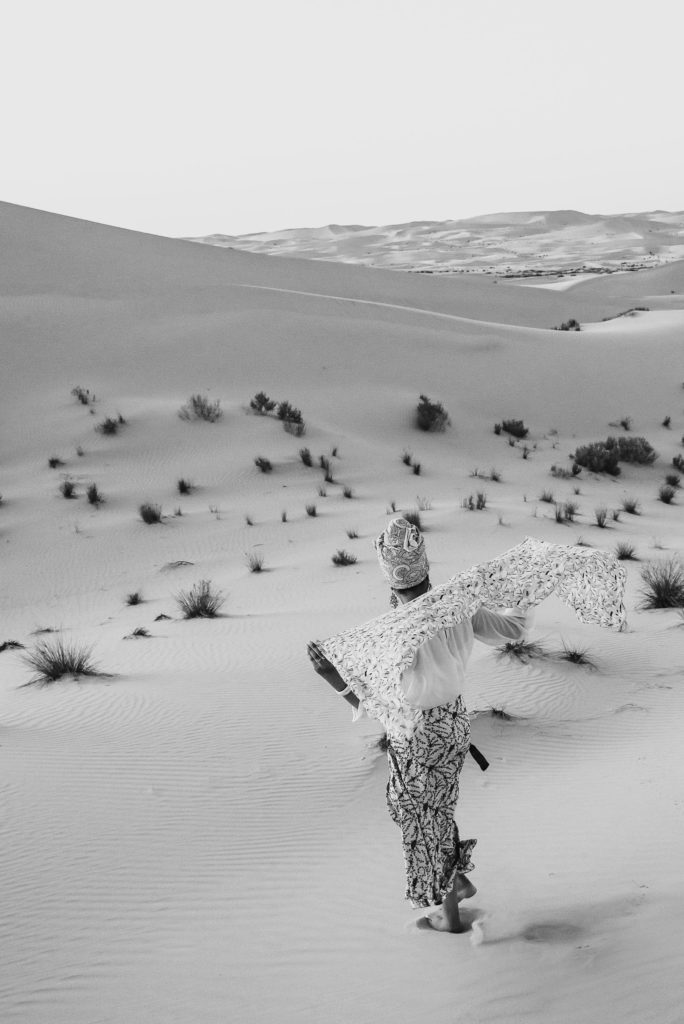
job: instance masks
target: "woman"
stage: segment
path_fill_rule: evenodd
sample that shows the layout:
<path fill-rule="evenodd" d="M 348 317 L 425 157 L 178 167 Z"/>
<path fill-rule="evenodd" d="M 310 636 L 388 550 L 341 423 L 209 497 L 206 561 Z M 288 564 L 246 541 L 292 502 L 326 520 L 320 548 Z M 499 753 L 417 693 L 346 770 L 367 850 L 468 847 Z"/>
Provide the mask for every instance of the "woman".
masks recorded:
<path fill-rule="evenodd" d="M 521 639 L 525 632 L 525 613 L 520 611 L 500 612 L 479 608 L 472 616 L 440 630 L 417 647 L 411 664 L 404 668 L 399 678 L 402 699 L 411 710 L 411 730 L 388 733 L 389 778 L 386 801 L 393 820 L 401 828 L 407 881 L 406 897 L 417 907 L 436 905 L 440 908 L 424 919 L 430 926 L 440 931 L 457 932 L 463 931 L 458 904 L 477 891 L 466 875 L 472 869 L 471 852 L 477 840 L 462 840 L 454 816 L 459 793 L 459 777 L 470 743 L 469 719 L 462 697 L 465 670 L 475 638 L 491 646 Z M 418 528 L 400 516 L 391 521 L 375 543 L 381 569 L 391 588 L 393 606 L 409 604 L 430 591 L 429 567 L 423 538 Z M 316 672 L 355 708 L 355 720 L 364 713 L 358 698 L 316 642 L 308 644 L 308 654 Z"/>

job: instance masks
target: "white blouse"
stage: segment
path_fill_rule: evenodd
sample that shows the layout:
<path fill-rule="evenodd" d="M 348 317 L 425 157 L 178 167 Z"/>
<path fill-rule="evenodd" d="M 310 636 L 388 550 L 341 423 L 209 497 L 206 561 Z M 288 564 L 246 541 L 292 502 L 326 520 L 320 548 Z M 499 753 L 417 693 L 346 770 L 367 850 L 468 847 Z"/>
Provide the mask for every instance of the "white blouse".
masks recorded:
<path fill-rule="evenodd" d="M 421 645 L 416 652 L 412 663 L 402 673 L 400 683 L 407 703 L 413 707 L 430 708 L 455 701 L 461 694 L 465 680 L 465 669 L 472 651 L 474 638 L 493 647 L 524 638 L 528 622 L 528 613 L 516 608 L 500 612 L 480 608 L 472 617 L 442 630 Z M 360 704 L 354 713 L 353 720 L 357 720 L 365 714 Z"/>

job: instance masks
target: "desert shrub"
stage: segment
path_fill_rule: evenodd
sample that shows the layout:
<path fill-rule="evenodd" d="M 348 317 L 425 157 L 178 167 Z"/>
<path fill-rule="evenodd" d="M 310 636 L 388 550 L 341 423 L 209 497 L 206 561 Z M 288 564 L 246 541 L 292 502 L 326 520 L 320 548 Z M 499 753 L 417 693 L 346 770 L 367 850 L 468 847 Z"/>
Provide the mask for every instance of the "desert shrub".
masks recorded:
<path fill-rule="evenodd" d="M 85 389 L 80 386 L 76 386 L 71 391 L 72 396 L 76 397 L 79 402 L 84 405 L 88 405 L 95 401 L 95 395 L 93 394 L 86 388 Z"/>
<path fill-rule="evenodd" d="M 421 468 L 421 463 L 417 462 L 418 463 L 413 463 L 412 469 L 414 475 L 420 475 L 422 467 Z"/>
<path fill-rule="evenodd" d="M 621 513 L 621 509 L 613 509 L 611 512 L 611 517 L 614 522 L 620 522 Z"/>
<path fill-rule="evenodd" d="M 502 424 L 500 423 L 495 423 L 493 428 L 494 430 L 495 435 L 500 435 L 502 430 Z"/>
<path fill-rule="evenodd" d="M 134 629 L 131 633 L 124 637 L 124 639 L 130 639 L 149 638 L 151 634 L 145 627 L 139 626 Z"/>
<path fill-rule="evenodd" d="M 85 453 L 83 447 L 79 445 L 79 446 L 76 447 L 76 452 L 77 456 L 82 457 L 83 457 Z"/>
<path fill-rule="evenodd" d="M 618 421 L 620 426 L 622 426 L 625 431 L 630 431 L 632 424 L 632 417 L 627 416 Z"/>
<path fill-rule="evenodd" d="M 147 524 L 153 524 L 160 523 L 162 518 L 162 510 L 160 505 L 152 503 L 146 502 L 139 506 L 139 513 L 142 520 Z"/>
<path fill-rule="evenodd" d="M 357 557 L 349 553 L 342 549 L 339 549 L 332 557 L 333 563 L 338 566 L 344 566 L 354 564 L 357 562 Z"/>
<path fill-rule="evenodd" d="M 684 472 L 684 459 L 681 455 L 677 455 L 673 457 L 672 462 L 673 467 L 681 472 Z"/>
<path fill-rule="evenodd" d="M 503 431 L 516 438 L 523 439 L 528 435 L 529 429 L 524 426 L 524 422 L 521 420 L 510 419 L 508 420 L 503 420 L 501 424 Z"/>
<path fill-rule="evenodd" d="M 48 459 L 48 464 L 50 468 L 59 468 L 64 466 L 65 462 L 58 457 L 54 456 Z"/>
<path fill-rule="evenodd" d="M 11 639 L 6 641 L 5 641 L 0 644 L 0 653 L 6 650 L 24 649 L 25 645 L 17 641 Z"/>
<path fill-rule="evenodd" d="M 515 641 L 510 641 L 497 648 L 497 658 L 514 658 L 524 663 L 535 658 L 546 657 L 546 650 L 537 642 L 522 639 Z"/>
<path fill-rule="evenodd" d="M 578 513 L 579 509 L 578 503 L 570 500 L 563 503 L 563 510 L 564 518 L 570 522 L 574 522 L 575 515 Z"/>
<path fill-rule="evenodd" d="M 132 592 L 127 595 L 125 600 L 127 605 L 134 606 L 142 603 L 142 597 L 141 592 L 137 591 L 136 592 Z"/>
<path fill-rule="evenodd" d="M 250 401 L 250 408 L 258 414 L 261 415 L 265 415 L 275 410 L 276 402 L 272 400 L 262 391 L 259 391 Z"/>
<path fill-rule="evenodd" d="M 254 525 L 253 520 L 249 514 L 245 514 L 244 518 L 245 522 L 246 525 L 250 527 Z"/>
<path fill-rule="evenodd" d="M 338 452 L 338 448 L 339 447 L 335 446 L 331 449 L 331 456 L 339 458 Z"/>
<path fill-rule="evenodd" d="M 539 497 L 540 501 L 548 503 L 554 503 L 554 495 L 550 490 L 546 489 L 542 491 Z"/>
<path fill-rule="evenodd" d="M 403 513 L 403 518 L 408 522 L 415 526 L 419 530 L 423 531 L 423 526 L 421 518 L 419 512 L 416 510 L 412 510 Z"/>
<path fill-rule="evenodd" d="M 669 429 L 671 426 L 671 417 L 670 415 L 666 415 L 663 420 L 661 425 L 666 428 Z"/>
<path fill-rule="evenodd" d="M 96 676 L 100 674 L 92 660 L 92 647 L 67 641 L 61 636 L 37 641 L 33 649 L 22 656 L 23 662 L 36 673 L 29 684 L 46 684 L 54 682 L 66 676 L 72 676 L 76 678 L 83 676 Z"/>
<path fill-rule="evenodd" d="M 245 556 L 247 566 L 252 573 L 259 573 L 263 571 L 264 559 L 263 554 L 255 552 L 250 553 L 246 553 Z"/>
<path fill-rule="evenodd" d="M 185 619 L 198 618 L 212 618 L 217 616 L 225 600 L 221 592 L 212 590 L 211 581 L 201 580 L 188 591 L 180 591 L 176 596 L 176 600 Z"/>
<path fill-rule="evenodd" d="M 108 417 L 95 426 L 95 430 L 104 435 L 113 435 L 117 434 L 120 424 L 118 420 L 112 417 Z"/>
<path fill-rule="evenodd" d="M 325 483 L 335 483 L 335 481 L 331 469 L 328 469 L 325 473 L 324 478 Z"/>
<path fill-rule="evenodd" d="M 487 497 L 485 492 L 477 492 L 476 499 L 476 510 L 482 510 L 486 508 Z"/>
<path fill-rule="evenodd" d="M 490 471 L 490 480 L 494 482 L 501 482 L 502 478 L 501 473 L 493 467 Z"/>
<path fill-rule="evenodd" d="M 180 409 L 178 413 L 179 417 L 183 420 L 199 420 L 212 423 L 216 422 L 223 417 L 223 412 L 220 407 L 220 399 L 211 400 L 206 396 L 198 393 L 190 396 L 188 400 Z"/>
<path fill-rule="evenodd" d="M 474 499 L 472 493 L 462 499 L 462 508 L 469 510 L 475 510 L 475 504 Z"/>
<path fill-rule="evenodd" d="M 574 457 L 575 463 L 596 473 L 607 473 L 617 477 L 620 473 L 620 468 L 618 464 L 618 452 L 616 447 L 608 447 L 604 442 L 594 442 L 577 448 Z"/>
<path fill-rule="evenodd" d="M 657 458 L 657 453 L 646 439 L 640 436 L 633 437 L 608 437 L 604 445 L 610 449 L 617 449 L 617 456 L 619 461 L 644 465 L 651 465 Z"/>
<path fill-rule="evenodd" d="M 97 484 L 93 482 L 94 483 L 89 484 L 86 491 L 88 502 L 95 507 L 104 502 L 104 498 L 102 494 L 99 490 Z"/>
<path fill-rule="evenodd" d="M 318 495 L 321 497 L 326 497 L 327 495 L 327 490 L 325 486 L 321 485 L 320 485 L 317 490 Z"/>
<path fill-rule="evenodd" d="M 72 499 L 76 498 L 76 485 L 74 481 L 67 478 L 60 485 L 59 489 L 65 499 Z"/>
<path fill-rule="evenodd" d="M 522 451 L 522 458 L 526 460 L 528 459 L 530 452 L 530 448 L 526 445 L 524 445 Z"/>
<path fill-rule="evenodd" d="M 562 503 L 554 503 L 554 513 L 556 522 L 561 524 L 565 522 L 564 507 Z"/>
<path fill-rule="evenodd" d="M 587 547 L 588 548 L 592 546 L 589 542 L 587 542 L 581 535 L 577 537 L 575 542 L 575 546 Z"/>
<path fill-rule="evenodd" d="M 554 328 L 554 330 L 565 331 L 580 331 L 581 327 L 580 323 L 574 318 L 571 318 L 566 321 L 561 323 L 559 327 Z"/>
<path fill-rule="evenodd" d="M 302 437 L 306 432 L 306 424 L 302 421 L 298 421 L 284 420 L 282 423 L 284 431 L 296 437 Z"/>
<path fill-rule="evenodd" d="M 563 648 L 559 655 L 559 659 L 594 670 L 597 668 L 596 663 L 588 654 L 586 648 L 570 647 L 563 640 Z"/>
<path fill-rule="evenodd" d="M 358 539 L 359 535 L 357 531 L 354 529 L 348 529 L 346 532 L 347 537 L 350 539 Z"/>
<path fill-rule="evenodd" d="M 269 459 L 259 456 L 254 458 L 254 464 L 259 468 L 262 473 L 266 473 L 271 472 L 273 468 L 272 464 Z"/>
<path fill-rule="evenodd" d="M 635 547 L 632 543 L 625 541 L 617 542 L 615 549 L 615 555 L 618 560 L 636 560 L 635 551 Z"/>
<path fill-rule="evenodd" d="M 281 515 L 281 520 L 283 523 L 287 522 L 287 512 L 286 510 L 282 510 Z"/>
<path fill-rule="evenodd" d="M 299 423 L 303 423 L 302 412 L 285 400 L 279 403 L 277 407 L 277 418 L 284 422 Z"/>
<path fill-rule="evenodd" d="M 426 395 L 421 394 L 419 397 L 419 402 L 416 408 L 416 426 L 423 431 L 436 432 L 442 432 L 450 422 L 448 414 L 441 403 L 430 400 Z"/>
<path fill-rule="evenodd" d="M 645 609 L 654 609 L 678 607 L 684 606 L 684 568 L 678 558 L 672 558 L 667 560 L 651 561 L 644 565 L 641 570 L 642 585 L 640 592 L 642 598 L 641 607 Z"/>
<path fill-rule="evenodd" d="M 401 456 L 401 460 L 404 465 L 408 466 L 412 466 L 412 454 L 409 449 L 405 449 Z"/>
<path fill-rule="evenodd" d="M 660 486 L 658 493 L 658 500 L 666 504 L 671 504 L 676 494 L 676 489 L 668 484 L 664 484 Z"/>
<path fill-rule="evenodd" d="M 638 500 L 633 497 L 629 496 L 622 499 L 622 508 L 626 513 L 634 515 L 639 515 L 641 514 Z"/>
<path fill-rule="evenodd" d="M 676 488 L 680 488 L 681 479 L 679 475 L 675 474 L 666 474 L 665 479 L 665 483 L 670 486 Z"/>
<path fill-rule="evenodd" d="M 317 509 L 315 504 L 306 504 L 305 509 L 308 516 L 313 517 L 317 517 Z"/>
<path fill-rule="evenodd" d="M 326 472 L 330 471 L 331 465 L 329 459 L 324 455 L 319 455 L 319 466 Z"/>
<path fill-rule="evenodd" d="M 557 464 L 552 465 L 550 471 L 553 477 L 563 479 L 570 479 L 579 475 L 581 471 L 581 467 L 577 461 L 574 461 L 571 469 L 569 470 L 564 467 L 556 465 Z"/>
<path fill-rule="evenodd" d="M 352 499 L 353 497 L 353 490 L 350 486 L 345 486 L 343 489 L 343 496 L 348 499 Z"/>
<path fill-rule="evenodd" d="M 594 513 L 596 524 L 599 528 L 605 528 L 606 526 L 608 512 L 606 507 L 602 506 L 594 508 Z"/>
<path fill-rule="evenodd" d="M 180 478 L 177 482 L 177 488 L 179 493 L 184 495 L 188 495 L 192 493 L 194 486 L 191 481 L 185 478 Z"/>
<path fill-rule="evenodd" d="M 308 467 L 311 467 L 313 464 L 311 453 L 309 449 L 305 447 L 299 450 L 299 456 L 303 464 Z"/>

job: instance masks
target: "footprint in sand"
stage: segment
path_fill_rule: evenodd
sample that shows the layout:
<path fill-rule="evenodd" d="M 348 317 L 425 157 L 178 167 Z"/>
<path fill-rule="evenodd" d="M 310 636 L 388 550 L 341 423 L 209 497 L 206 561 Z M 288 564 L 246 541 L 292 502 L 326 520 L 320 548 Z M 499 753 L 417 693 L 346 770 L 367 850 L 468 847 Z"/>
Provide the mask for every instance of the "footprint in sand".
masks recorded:
<path fill-rule="evenodd" d="M 583 931 L 582 927 L 565 922 L 540 922 L 528 925 L 521 933 L 521 937 L 528 941 L 548 943 L 566 943 L 575 942 L 582 935 Z"/>

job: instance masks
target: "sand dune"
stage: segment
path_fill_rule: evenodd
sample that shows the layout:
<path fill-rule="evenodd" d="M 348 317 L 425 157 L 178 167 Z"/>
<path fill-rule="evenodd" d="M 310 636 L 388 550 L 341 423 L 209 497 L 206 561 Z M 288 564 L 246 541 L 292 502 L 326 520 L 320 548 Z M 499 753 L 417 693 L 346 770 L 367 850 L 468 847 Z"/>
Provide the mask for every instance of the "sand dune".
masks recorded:
<path fill-rule="evenodd" d="M 445 278 L 199 246 L 1 204 L 0 316 L 3 349 L 0 538 L 3 554 L 2 641 L 34 645 L 36 630 L 51 628 L 92 650 L 106 676 L 35 687 L 18 651 L 1 652 L 0 787 L 2 922 L 1 1018 L 6 1024 L 337 1020 L 356 1024 L 377 1019 L 578 1024 L 607 1020 L 672 1024 L 681 1018 L 681 820 L 684 627 L 677 611 L 639 611 L 640 563 L 628 563 L 629 630 L 619 636 L 581 625 L 553 599 L 536 611 L 533 634 L 547 656 L 522 665 L 480 648 L 473 661 L 466 694 L 475 740 L 493 764 L 485 775 L 469 764 L 462 777 L 461 817 L 467 832 L 478 836 L 474 929 L 463 937 L 424 932 L 405 902 L 401 846 L 384 806 L 385 765 L 372 721 L 356 724 L 309 668 L 304 644 L 380 613 L 388 605 L 371 546 L 393 500 L 399 510 L 429 499 L 423 518 L 436 581 L 528 537 L 606 547 L 630 540 L 643 560 L 684 554 L 683 500 L 657 501 L 658 488 L 683 444 L 684 263 L 581 281 L 564 293 L 463 275 Z M 624 466 L 618 479 L 583 471 L 576 481 L 551 476 L 580 444 L 624 431 L 612 424 L 627 416 L 661 454 L 653 467 Z M 225 593 L 222 617 L 183 621 L 174 595 L 204 578 Z M 287 434 L 274 418 L 249 414 L 249 400 L 260 388 L 301 408 L 308 428 L 302 439 Z M 445 403 L 453 424 L 444 434 L 421 434 L 411 415 L 421 391 Z M 179 420 L 177 410 L 196 391 L 221 400 L 224 417 L 215 424 Z M 626 495 L 638 498 L 642 514 L 595 526 L 594 507 L 618 508 Z M 301 446 L 330 458 L 335 480 L 321 497 L 322 471 L 301 464 Z M 523 418 L 530 431 L 525 447 L 492 430 L 504 418 Z M 580 504 L 575 523 L 557 523 L 545 491 Z M 563 661 L 562 644 L 586 648 L 595 670 Z M 145 526 L 137 513 L 143 500 L 162 505 L 163 523 Z M 120 414 L 126 420 L 114 437 L 99 434 L 95 424 Z M 462 500 L 481 489 L 488 495 L 484 511 L 466 511 Z M 338 569 L 330 560 L 339 547 L 357 554 L 357 564 Z M 91 389 L 98 400 L 84 407 L 70 393 L 75 384 Z M 262 553 L 265 572 L 250 574 L 244 555 Z M 84 495 L 95 481 L 106 501 L 94 509 Z M 583 324 L 579 333 L 551 330 L 572 315 Z M 252 461 L 259 454 L 272 460 L 273 472 L 262 475 Z M 400 462 L 406 447 L 421 466 L 420 476 Z M 58 491 L 65 477 L 77 483 L 72 501 Z M 181 476 L 196 485 L 189 496 L 176 491 Z M 564 231 L 564 214 L 540 223 Z M 151 636 L 126 640 L 140 626 Z"/>

